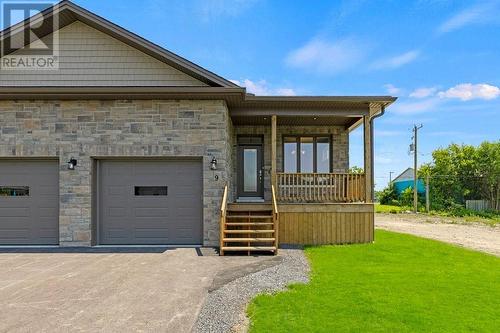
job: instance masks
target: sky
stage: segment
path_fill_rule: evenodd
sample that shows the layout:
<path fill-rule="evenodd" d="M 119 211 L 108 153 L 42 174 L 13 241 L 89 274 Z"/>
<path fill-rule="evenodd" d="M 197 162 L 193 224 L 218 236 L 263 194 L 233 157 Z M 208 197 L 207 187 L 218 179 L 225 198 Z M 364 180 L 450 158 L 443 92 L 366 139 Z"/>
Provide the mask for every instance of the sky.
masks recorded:
<path fill-rule="evenodd" d="M 500 140 L 500 1 L 453 1 L 439 0 L 393 1 L 249 0 L 151 0 L 134 1 L 112 0 L 77 0 L 76 3 L 153 42 L 247 88 L 249 92 L 259 95 L 390 95 L 399 97 L 397 102 L 387 108 L 384 116 L 375 120 L 375 181 L 377 190 L 387 185 L 391 170 L 396 175 L 414 164 L 408 152 L 413 124 L 420 125 L 418 154 L 419 164 L 432 161 L 432 150 L 454 143 L 479 145 L 482 141 Z M 363 166 L 361 128 L 350 133 L 350 165 Z"/>

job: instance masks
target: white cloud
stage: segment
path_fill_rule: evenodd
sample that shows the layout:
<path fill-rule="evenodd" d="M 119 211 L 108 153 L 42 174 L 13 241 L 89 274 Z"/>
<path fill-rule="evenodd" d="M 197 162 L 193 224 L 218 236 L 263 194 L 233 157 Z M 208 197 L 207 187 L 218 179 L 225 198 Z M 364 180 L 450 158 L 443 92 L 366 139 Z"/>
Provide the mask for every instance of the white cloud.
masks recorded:
<path fill-rule="evenodd" d="M 271 96 L 275 95 L 282 96 L 293 96 L 298 95 L 294 89 L 285 87 L 274 88 L 270 88 L 266 80 L 253 81 L 249 79 L 245 79 L 241 81 L 239 80 L 229 80 L 232 82 L 240 86 L 246 87 L 248 93 L 252 93 L 259 96 Z"/>
<path fill-rule="evenodd" d="M 364 56 L 364 49 L 363 44 L 348 38 L 348 39 L 339 40 L 334 42 L 328 41 L 321 39 L 313 39 L 301 47 L 289 53 L 285 60 L 286 64 L 292 67 L 304 69 L 321 74 L 335 74 L 352 68 L 360 62 Z"/>
<path fill-rule="evenodd" d="M 459 99 L 463 101 L 473 100 L 474 99 L 491 100 L 496 98 L 500 96 L 500 88 L 495 86 L 483 83 L 479 84 L 464 83 L 455 86 L 445 91 L 439 92 L 438 95 L 441 98 L 455 99 Z"/>
<path fill-rule="evenodd" d="M 436 87 L 423 87 L 421 88 L 416 89 L 408 95 L 410 96 L 408 97 L 417 98 L 426 98 L 432 96 L 437 92 L 438 88 Z"/>
<path fill-rule="evenodd" d="M 397 114 L 406 115 L 411 115 L 428 112 L 433 111 L 440 104 L 440 99 L 436 98 L 431 98 L 423 100 L 416 102 L 401 102 L 397 103 L 392 107 L 388 109 L 389 111 Z"/>
<path fill-rule="evenodd" d="M 398 68 L 402 66 L 410 63 L 416 60 L 420 54 L 420 51 L 416 50 L 412 50 L 392 57 L 380 59 L 371 64 L 371 68 L 376 69 L 391 69 Z"/>
<path fill-rule="evenodd" d="M 253 6 L 258 0 L 199 0 L 195 3 L 197 12 L 201 19 L 206 22 L 212 21 L 220 17 L 234 17 L 239 15 L 246 10 Z"/>
<path fill-rule="evenodd" d="M 397 87 L 392 84 L 385 84 L 384 87 L 390 95 L 395 95 L 399 94 L 402 90 L 402 89 Z"/>
<path fill-rule="evenodd" d="M 482 24 L 487 23 L 493 20 L 497 19 L 498 15 L 499 2 L 495 1 L 486 1 L 488 2 L 483 2 L 475 6 L 470 7 L 463 10 L 454 15 L 444 22 L 436 29 L 439 34 L 447 33 L 461 28 L 467 25 L 474 24 Z"/>

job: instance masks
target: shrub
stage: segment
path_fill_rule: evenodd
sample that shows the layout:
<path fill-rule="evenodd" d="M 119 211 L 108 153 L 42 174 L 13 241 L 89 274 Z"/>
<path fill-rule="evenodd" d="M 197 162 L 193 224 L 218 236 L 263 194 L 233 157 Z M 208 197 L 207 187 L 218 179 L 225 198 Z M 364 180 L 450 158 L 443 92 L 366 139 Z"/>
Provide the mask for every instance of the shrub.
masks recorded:
<path fill-rule="evenodd" d="M 398 195 L 393 184 L 391 184 L 386 188 L 380 192 L 379 199 L 381 204 L 386 205 L 394 205 L 394 202 L 398 202 L 397 205 L 399 205 L 398 199 Z"/>

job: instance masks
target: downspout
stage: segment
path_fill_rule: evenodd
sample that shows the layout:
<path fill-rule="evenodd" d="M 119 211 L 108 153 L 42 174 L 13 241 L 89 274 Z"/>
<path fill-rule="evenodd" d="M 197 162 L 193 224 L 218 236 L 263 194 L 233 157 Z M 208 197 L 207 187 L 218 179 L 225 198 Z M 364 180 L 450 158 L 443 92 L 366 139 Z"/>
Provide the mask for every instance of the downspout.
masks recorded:
<path fill-rule="evenodd" d="M 375 194 L 374 187 L 375 184 L 374 179 L 374 158 L 375 160 L 374 151 L 374 125 L 373 121 L 374 119 L 382 116 L 385 112 L 385 106 L 381 106 L 381 113 L 377 114 L 370 118 L 370 124 L 371 132 L 370 130 L 371 154 L 372 158 L 371 159 L 371 168 L 372 172 L 371 177 L 371 183 L 373 187 L 373 189 L 371 192 L 372 198 L 371 198 L 373 203 L 374 201 L 374 192 Z"/>

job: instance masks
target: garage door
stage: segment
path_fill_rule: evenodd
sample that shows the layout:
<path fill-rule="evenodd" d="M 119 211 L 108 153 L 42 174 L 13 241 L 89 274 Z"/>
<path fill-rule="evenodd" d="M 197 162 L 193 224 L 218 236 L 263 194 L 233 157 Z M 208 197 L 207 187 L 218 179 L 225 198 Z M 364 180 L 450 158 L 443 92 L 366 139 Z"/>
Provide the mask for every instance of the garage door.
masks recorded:
<path fill-rule="evenodd" d="M 59 238 L 58 226 L 59 206 L 58 171 L 58 162 L 54 161 L 14 160 L 16 161 L 5 160 L 0 162 L 0 245 L 57 245 Z"/>
<path fill-rule="evenodd" d="M 202 165 L 200 160 L 152 161 L 126 161 L 104 160 L 99 162 L 99 238 L 100 244 L 120 245 L 135 244 L 195 245 L 202 244 Z"/>

